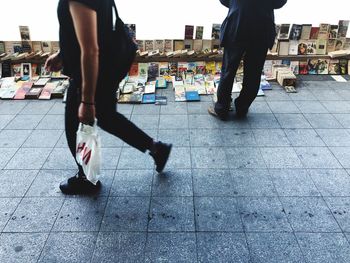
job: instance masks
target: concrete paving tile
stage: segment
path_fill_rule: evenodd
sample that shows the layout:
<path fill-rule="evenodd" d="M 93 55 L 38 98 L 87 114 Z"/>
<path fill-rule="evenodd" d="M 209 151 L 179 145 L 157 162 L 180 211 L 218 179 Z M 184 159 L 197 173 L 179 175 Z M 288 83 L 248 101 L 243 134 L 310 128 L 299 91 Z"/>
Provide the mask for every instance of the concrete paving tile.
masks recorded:
<path fill-rule="evenodd" d="M 226 151 L 227 161 L 230 169 L 231 168 L 266 168 L 266 165 L 263 158 L 259 148 L 253 147 L 228 147 L 224 150 Z"/>
<path fill-rule="evenodd" d="M 188 122 L 188 118 L 190 118 L 186 115 L 160 115 L 159 122 L 159 129 L 188 129 L 189 125 Z"/>
<path fill-rule="evenodd" d="M 13 120 L 13 118 L 17 115 L 1 115 L 0 113 L 0 130 L 5 128 L 8 124 L 9 122 Z"/>
<path fill-rule="evenodd" d="M 163 115 L 187 115 L 187 103 L 169 102 L 167 105 L 162 105 L 160 109 L 160 114 Z"/>
<path fill-rule="evenodd" d="M 202 102 L 200 103 L 187 103 L 187 111 L 190 116 L 190 114 L 194 114 L 207 115 L 208 113 L 208 108 L 214 104 L 211 102 Z"/>
<path fill-rule="evenodd" d="M 336 219 L 340 226 L 343 231 L 349 233 L 350 235 L 350 197 L 326 197 L 325 200 L 329 207 L 333 215 Z"/>
<path fill-rule="evenodd" d="M 299 232 L 339 232 L 341 231 L 330 210 L 327 205 L 321 197 L 282 197 L 281 201 L 283 205 L 285 213 L 286 213 L 294 231 Z"/>
<path fill-rule="evenodd" d="M 38 173 L 38 170 L 1 170 L 0 173 L 0 185 L 2 186 L 0 189 L 0 197 L 23 197 L 32 183 L 33 181 L 36 177 Z"/>
<path fill-rule="evenodd" d="M 350 246 L 344 235 L 340 233 L 297 233 L 296 235 L 300 246 L 303 253 L 308 263 L 345 263 L 350 261 Z"/>
<path fill-rule="evenodd" d="M 6 225 L 8 221 L 12 216 L 19 203 L 22 200 L 19 198 L 0 198 L 0 212 L 1 210 L 0 217 L 0 233 Z"/>
<path fill-rule="evenodd" d="M 350 127 L 350 114 L 333 114 L 333 115 L 339 122 L 342 126 L 343 127 L 349 129 Z"/>
<path fill-rule="evenodd" d="M 261 154 L 265 161 L 268 168 L 302 168 L 303 166 L 297 155 L 292 147 L 263 147 L 265 148 L 260 148 Z"/>
<path fill-rule="evenodd" d="M 237 202 L 243 223 L 245 231 L 248 232 L 291 232 L 292 230 L 288 222 L 286 214 L 283 212 L 283 208 L 281 202 L 276 198 L 258 197 L 260 198 L 248 198 L 237 198 Z"/>
<path fill-rule="evenodd" d="M 36 148 L 34 152 L 31 148 L 20 148 L 8 163 L 5 168 L 6 169 L 28 169 L 26 170 L 41 169 L 49 155 L 52 150 L 51 148 Z"/>
<path fill-rule="evenodd" d="M 236 200 L 231 197 L 199 197 L 195 199 L 195 209 L 196 231 L 213 232 L 219 231 L 226 232 L 243 232 L 243 227 L 239 212 L 237 208 Z"/>
<path fill-rule="evenodd" d="M 132 113 L 132 115 L 156 115 L 160 113 L 160 107 L 157 107 L 157 105 L 151 104 L 138 104 L 140 105 L 135 104 Z"/>
<path fill-rule="evenodd" d="M 276 117 L 282 128 L 289 129 L 287 128 L 294 129 L 292 128 L 296 129 L 301 128 L 299 129 L 306 128 L 311 128 L 310 124 L 309 123 L 302 114 L 275 114 Z"/>
<path fill-rule="evenodd" d="M 151 170 L 117 170 L 114 179 L 112 187 L 110 192 L 110 196 L 150 196 L 151 192 L 152 179 L 153 175 L 153 169 Z"/>
<path fill-rule="evenodd" d="M 5 228 L 3 232 L 49 232 L 51 229 L 56 219 L 63 202 L 64 198 L 24 198 L 19 205 L 11 218 Z"/>
<path fill-rule="evenodd" d="M 29 130 L 34 129 L 37 127 L 44 115 L 18 115 L 12 119 L 4 129 L 15 130 Z"/>
<path fill-rule="evenodd" d="M 110 197 L 107 204 L 100 231 L 123 231 L 121 232 L 130 231 L 146 231 L 149 214 L 149 209 L 150 197 Z"/>
<path fill-rule="evenodd" d="M 315 146 L 316 147 L 321 146 L 325 146 L 325 144 L 321 138 L 318 133 L 316 133 L 314 129 L 285 129 L 285 132 L 289 140 L 293 146 L 302 147 L 311 147 Z"/>
<path fill-rule="evenodd" d="M 308 114 L 327 114 L 328 112 L 326 108 L 318 101 L 296 101 L 295 103 L 296 105 L 299 109 L 301 113 Z"/>
<path fill-rule="evenodd" d="M 144 262 L 144 249 L 146 241 L 146 233 L 124 232 L 100 232 L 97 241 L 93 256 L 91 262 L 96 263 L 115 263 L 116 261 L 132 263 Z"/>
<path fill-rule="evenodd" d="M 195 231 L 194 214 L 194 206 L 192 197 L 153 197 L 151 200 L 151 213 L 149 219 L 148 232 L 191 232 Z"/>
<path fill-rule="evenodd" d="M 101 141 L 101 146 L 104 148 L 114 148 L 123 146 L 124 142 L 120 139 L 114 135 L 107 132 L 101 129 L 98 130 Z"/>
<path fill-rule="evenodd" d="M 238 129 L 232 130 L 228 129 L 224 129 L 220 131 L 219 136 L 221 137 L 224 146 L 255 146 L 256 144 L 255 138 L 251 129 Z"/>
<path fill-rule="evenodd" d="M 86 232 L 99 231 L 100 226 L 103 216 L 106 205 L 107 199 L 106 197 L 74 197 L 70 198 L 66 198 L 59 214 L 55 223 L 52 231 L 59 232 L 78 232 Z"/>
<path fill-rule="evenodd" d="M 270 169 L 270 174 L 279 196 L 320 196 L 320 194 L 314 183 L 310 177 L 307 171 L 303 169 Z"/>
<path fill-rule="evenodd" d="M 333 113 L 346 114 L 350 113 L 350 102 L 348 101 L 321 101 L 322 103 L 330 113 Z"/>
<path fill-rule="evenodd" d="M 154 162 L 151 156 L 147 154 L 140 152 L 136 149 L 132 148 L 123 148 L 121 152 L 118 164 L 118 169 L 128 169 L 132 170 L 145 169 L 153 169 L 154 165 Z"/>
<path fill-rule="evenodd" d="M 54 104 L 50 109 L 47 114 L 54 115 L 58 115 L 65 114 L 65 105 L 66 104 L 62 103 L 62 100 L 57 100 Z"/>
<path fill-rule="evenodd" d="M 341 164 L 344 168 L 350 168 L 350 147 L 330 147 L 330 149 L 337 159 Z"/>
<path fill-rule="evenodd" d="M 131 115 L 134 107 L 134 105 L 130 104 L 117 104 L 116 107 L 117 112 L 118 112 L 124 115 Z"/>
<path fill-rule="evenodd" d="M 305 168 L 323 168 L 327 169 L 336 168 L 341 168 L 340 164 L 327 147 L 298 147 L 294 149 L 303 164 Z"/>
<path fill-rule="evenodd" d="M 22 262 L 31 263 L 36 263 L 40 256 L 42 250 L 49 234 L 47 233 L 3 233 L 0 237 L 0 262 L 19 263 L 24 263 Z"/>
<path fill-rule="evenodd" d="M 216 118 L 212 116 L 211 117 L 208 113 L 207 115 L 188 115 L 188 120 L 189 128 L 192 129 L 215 129 L 220 128 L 220 125 L 218 121 L 214 119 Z M 182 124 L 185 125 L 187 124 Z"/>
<path fill-rule="evenodd" d="M 211 146 L 224 146 L 225 142 L 221 136 L 221 131 L 225 131 L 224 130 L 216 129 L 191 129 L 190 132 L 190 142 L 191 146 L 206 146 L 204 147 Z M 230 131 L 232 130 L 227 130 Z"/>
<path fill-rule="evenodd" d="M 74 158 L 68 148 L 54 148 L 48 157 L 43 166 L 43 169 L 51 169 L 55 170 L 60 169 L 77 169 L 77 165 Z M 24 148 L 29 150 L 31 148 Z"/>
<path fill-rule="evenodd" d="M 22 146 L 22 145 L 28 137 L 31 134 L 32 130 L 3 130 L 1 131 L 0 132 L 0 148 L 18 148 Z"/>
<path fill-rule="evenodd" d="M 190 134 L 189 130 L 185 129 L 178 129 L 164 130 L 160 129 L 158 135 L 158 140 L 164 142 L 172 143 L 174 147 L 189 147 L 190 145 Z"/>
<path fill-rule="evenodd" d="M 283 262 L 298 263 L 305 262 L 302 254 L 294 234 L 288 233 L 247 233 L 247 240 L 251 256 L 252 262 L 261 263 L 269 262 L 270 263 L 278 263 Z"/>
<path fill-rule="evenodd" d="M 283 129 L 252 129 L 257 145 L 260 146 L 272 147 L 285 146 L 290 146 L 292 145 L 290 141 L 288 139 Z"/>
<path fill-rule="evenodd" d="M 191 168 L 191 152 L 189 147 L 173 147 L 166 165 L 164 171 L 165 172 L 175 169 L 186 169 Z"/>
<path fill-rule="evenodd" d="M 20 114 L 27 115 L 31 115 L 40 114 L 38 115 L 46 114 L 48 113 L 55 103 L 54 101 L 42 101 L 32 100 L 34 101 L 29 101 L 25 106 L 19 113 Z"/>
<path fill-rule="evenodd" d="M 16 148 L 0 148 L 0 169 L 3 169 L 6 165 L 11 159 L 14 156 L 18 149 Z"/>
<path fill-rule="evenodd" d="M 135 125 L 142 129 L 156 129 L 158 128 L 159 120 L 159 115 L 132 115 L 131 120 Z"/>
<path fill-rule="evenodd" d="M 322 139 L 326 144 L 328 146 L 332 146 L 349 147 L 350 145 L 350 133 L 346 132 L 348 131 L 344 129 L 317 129 L 316 131 Z"/>
<path fill-rule="evenodd" d="M 246 263 L 250 262 L 249 251 L 247 247 L 246 239 L 244 234 L 236 233 L 197 233 L 197 240 L 198 258 L 199 262 L 229 262 Z"/>
<path fill-rule="evenodd" d="M 196 250 L 196 238 L 194 233 L 149 233 L 146 247 L 145 252 L 145 262 L 182 262 L 184 263 L 197 262 L 196 257 L 197 257 Z"/>
<path fill-rule="evenodd" d="M 97 237 L 97 233 L 51 233 L 44 247 L 38 262 L 63 262 L 89 262 L 92 256 Z"/>
<path fill-rule="evenodd" d="M 0 110 L 0 114 L 3 115 L 13 114 L 15 115 L 19 113 L 28 103 L 28 101 L 6 101 L 6 104 L 5 102 L 1 104 Z"/>
<path fill-rule="evenodd" d="M 226 160 L 226 157 L 225 150 L 221 148 L 213 147 L 194 147 L 196 148 L 191 148 L 192 168 L 214 168 L 221 169 L 228 168 L 228 164 Z"/>
<path fill-rule="evenodd" d="M 191 170 L 187 169 L 179 170 L 172 170 L 168 172 L 159 174 L 155 173 L 154 176 L 153 183 L 152 196 L 163 197 L 178 197 L 193 196 L 192 175 Z"/>
<path fill-rule="evenodd" d="M 288 94 L 290 99 L 294 101 L 316 101 L 317 99 L 310 90 L 306 89 L 302 87 L 300 87 L 297 91 L 299 92 L 295 93 L 292 93 Z"/>
<path fill-rule="evenodd" d="M 46 115 L 40 122 L 36 129 L 45 130 L 64 130 L 65 126 L 64 117 L 64 115 Z"/>
<path fill-rule="evenodd" d="M 263 113 L 256 114 L 252 113 L 253 114 L 248 114 L 247 118 L 251 128 L 257 128 L 274 129 L 278 128 L 277 129 L 281 127 L 277 120 L 273 114 Z"/>
<path fill-rule="evenodd" d="M 342 128 L 342 126 L 338 120 L 333 115 L 329 114 L 304 114 L 304 116 L 309 122 L 314 129 L 318 129 L 337 128 Z"/>
<path fill-rule="evenodd" d="M 269 101 L 268 104 L 273 113 L 300 113 L 300 111 L 293 101 Z"/>
<path fill-rule="evenodd" d="M 57 143 L 63 132 L 62 130 L 33 130 L 31 134 L 29 136 L 24 143 L 22 147 L 27 148 L 53 148 Z"/>
<path fill-rule="evenodd" d="M 320 192 L 324 196 L 350 196 L 350 177 L 345 170 L 339 169 L 313 169 L 308 171 L 316 186 Z"/>
<path fill-rule="evenodd" d="M 250 107 L 249 109 L 249 113 L 272 113 L 272 112 L 267 102 L 263 101 L 254 101 Z"/>

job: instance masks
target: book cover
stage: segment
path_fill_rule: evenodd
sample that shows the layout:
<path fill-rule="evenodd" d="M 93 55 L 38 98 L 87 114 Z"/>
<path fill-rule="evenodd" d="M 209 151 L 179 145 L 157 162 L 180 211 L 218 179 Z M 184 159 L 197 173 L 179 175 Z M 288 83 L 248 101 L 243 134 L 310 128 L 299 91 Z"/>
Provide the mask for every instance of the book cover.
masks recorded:
<path fill-rule="evenodd" d="M 288 56 L 289 50 L 289 41 L 287 40 L 283 41 L 281 41 L 279 42 L 279 46 L 278 55 L 281 56 Z"/>
<path fill-rule="evenodd" d="M 220 34 L 221 24 L 213 24 L 212 27 L 212 33 L 211 35 L 212 39 L 220 39 Z"/>
<path fill-rule="evenodd" d="M 196 74 L 197 62 L 188 62 L 188 67 L 187 72 L 194 74 Z"/>
<path fill-rule="evenodd" d="M 346 59 L 339 59 L 339 70 L 341 75 L 345 75 L 349 73 L 348 72 L 347 70 L 348 64 L 347 66 L 348 60 Z"/>
<path fill-rule="evenodd" d="M 290 40 L 289 43 L 289 50 L 288 54 L 291 55 L 298 55 L 298 49 L 299 41 L 295 40 Z"/>
<path fill-rule="evenodd" d="M 174 87 L 175 91 L 175 101 L 177 102 L 181 102 L 186 101 L 185 91 L 185 87 L 180 85 Z"/>
<path fill-rule="evenodd" d="M 200 95 L 199 97 L 198 91 L 186 91 L 185 93 L 186 101 L 200 101 Z"/>
<path fill-rule="evenodd" d="M 309 55 L 316 55 L 316 47 L 317 49 L 316 44 L 317 40 L 311 40 L 307 41 L 307 47 L 306 54 Z"/>
<path fill-rule="evenodd" d="M 6 53 L 5 45 L 4 41 L 0 41 L 0 55 Z"/>
<path fill-rule="evenodd" d="M 206 70 L 206 63 L 203 61 L 199 61 L 198 63 L 197 61 L 196 72 L 198 74 L 200 74 L 205 75 L 206 73 L 205 68 Z"/>
<path fill-rule="evenodd" d="M 182 75 L 183 73 L 187 72 L 188 68 L 188 62 L 178 62 L 177 66 L 178 68 L 178 73 Z"/>
<path fill-rule="evenodd" d="M 211 95 L 215 94 L 216 91 L 214 81 L 205 81 L 205 85 L 207 93 L 207 94 Z"/>
<path fill-rule="evenodd" d="M 55 53 L 59 51 L 60 50 L 60 46 L 59 41 L 51 41 L 52 52 Z"/>
<path fill-rule="evenodd" d="M 174 40 L 174 51 L 183 50 L 184 48 L 184 40 Z"/>
<path fill-rule="evenodd" d="M 343 44 L 343 50 L 350 50 L 350 38 L 346 38 Z"/>
<path fill-rule="evenodd" d="M 338 75 L 340 74 L 340 70 L 339 61 L 338 59 L 331 59 L 329 62 L 329 74 L 334 75 Z"/>
<path fill-rule="evenodd" d="M 328 68 L 329 60 L 325 59 L 324 59 L 319 59 L 317 63 L 317 74 L 323 74 L 321 75 L 328 74 L 329 72 Z"/>
<path fill-rule="evenodd" d="M 342 50 L 346 39 L 344 38 L 340 38 L 336 39 L 335 51 Z"/>
<path fill-rule="evenodd" d="M 173 40 L 169 39 L 165 39 L 164 42 L 164 51 L 166 52 L 170 52 L 174 51 L 173 42 Z"/>
<path fill-rule="evenodd" d="M 137 76 L 139 75 L 138 64 L 139 63 L 133 63 L 130 68 L 129 72 L 129 76 L 134 77 L 132 76 Z"/>
<path fill-rule="evenodd" d="M 184 39 L 193 39 L 194 31 L 194 26 L 192 25 L 185 25 L 185 35 Z"/>
<path fill-rule="evenodd" d="M 164 40 L 154 40 L 154 48 L 155 50 L 159 50 L 159 52 L 164 52 L 165 48 L 164 44 Z"/>
<path fill-rule="evenodd" d="M 145 50 L 145 44 L 144 40 L 136 40 L 137 45 L 138 47 L 138 49 L 140 52 L 144 52 Z"/>
<path fill-rule="evenodd" d="M 203 38 L 204 27 L 202 26 L 196 26 L 196 34 L 195 39 L 200 40 L 204 39 Z"/>
<path fill-rule="evenodd" d="M 42 77 L 38 79 L 34 84 L 34 86 L 45 86 L 48 82 L 50 79 L 51 78 Z"/>
<path fill-rule="evenodd" d="M 215 63 L 216 72 L 214 73 L 218 74 L 221 74 L 222 64 L 222 62 L 220 61 Z"/>
<path fill-rule="evenodd" d="M 336 39 L 338 36 L 338 27 L 340 26 L 336 25 L 332 25 L 330 26 L 329 39 Z"/>
<path fill-rule="evenodd" d="M 153 51 L 154 49 L 154 41 L 152 40 L 146 40 L 144 41 L 145 43 L 145 51 Z"/>
<path fill-rule="evenodd" d="M 143 94 L 142 99 L 142 104 L 154 104 L 156 100 L 156 95 L 154 94 Z"/>
<path fill-rule="evenodd" d="M 291 61 L 290 65 L 290 69 L 295 75 L 299 75 L 299 61 Z"/>
<path fill-rule="evenodd" d="M 306 61 L 299 61 L 299 74 L 302 75 L 307 75 L 308 73 L 308 62 Z"/>
<path fill-rule="evenodd" d="M 41 64 L 40 71 L 40 77 L 47 78 L 47 77 L 51 77 L 51 72 L 47 71 L 45 68 L 44 64 Z"/>
<path fill-rule="evenodd" d="M 329 39 L 327 43 L 327 54 L 331 52 L 335 51 L 336 41 L 336 39 Z"/>
<path fill-rule="evenodd" d="M 27 26 L 19 26 L 20 34 L 22 42 L 23 41 L 29 41 L 31 40 L 30 36 L 29 27 Z"/>
<path fill-rule="evenodd" d="M 17 84 L 15 83 L 13 83 L 13 84 L 5 88 L 2 88 L 0 89 L 1 93 L 1 99 L 6 100 L 10 100 L 14 98 L 19 88 Z"/>
<path fill-rule="evenodd" d="M 163 78 L 159 77 L 158 79 L 157 77 L 156 84 L 156 89 L 166 89 L 167 87 L 167 80 L 166 82 L 165 78 Z"/>
<path fill-rule="evenodd" d="M 284 40 L 288 39 L 289 35 L 290 24 L 281 24 L 279 33 L 278 34 L 278 39 L 283 40 Z"/>
<path fill-rule="evenodd" d="M 134 104 L 141 104 L 142 102 L 142 98 L 143 94 L 139 93 L 134 93 L 130 94 L 127 95 L 130 95 L 129 102 L 129 103 Z"/>
<path fill-rule="evenodd" d="M 272 69 L 273 61 L 271 60 L 266 60 L 264 64 L 263 70 L 263 74 L 265 75 L 267 80 L 272 79 L 273 77 L 272 73 Z"/>
<path fill-rule="evenodd" d="M 1 64 L 2 71 L 2 75 L 1 77 L 3 78 L 7 77 L 11 77 L 12 70 L 11 65 L 11 60 L 5 60 L 3 61 L 2 62 L 2 66 Z"/>
<path fill-rule="evenodd" d="M 308 59 L 308 72 L 310 75 L 314 75 L 317 74 L 318 68 L 317 70 L 318 60 L 316 59 Z"/>
<path fill-rule="evenodd" d="M 289 40 L 300 40 L 302 31 L 302 25 L 297 24 L 293 24 L 291 28 L 289 36 Z"/>
<path fill-rule="evenodd" d="M 12 64 L 12 76 L 20 78 L 21 77 L 22 65 L 20 64 Z"/>
<path fill-rule="evenodd" d="M 204 39 L 203 42 L 203 46 L 202 50 L 204 51 L 207 50 L 211 50 L 212 45 L 211 41 L 212 43 L 212 40 Z"/>
<path fill-rule="evenodd" d="M 211 62 L 206 62 L 205 69 L 206 74 L 210 74 L 214 75 L 216 72 L 216 65 L 215 61 L 209 61 Z"/>
<path fill-rule="evenodd" d="M 316 40 L 318 37 L 319 32 L 320 28 L 318 27 L 312 27 L 311 30 L 310 35 L 310 39 L 312 40 Z"/>
<path fill-rule="evenodd" d="M 27 53 L 31 53 L 32 51 L 32 42 L 30 41 L 22 41 L 22 51 Z"/>
<path fill-rule="evenodd" d="M 178 63 L 176 62 L 171 62 L 169 63 L 170 75 L 173 76 L 177 75 L 178 71 Z"/>
<path fill-rule="evenodd" d="M 42 49 L 43 52 L 46 53 L 50 53 L 52 52 L 52 48 L 51 41 L 41 41 Z"/>
<path fill-rule="evenodd" d="M 340 20 L 338 26 L 338 38 L 343 38 L 347 36 L 347 33 L 349 25 L 349 20 Z"/>
<path fill-rule="evenodd" d="M 327 51 L 327 41 L 329 40 L 325 39 L 318 39 L 316 43 L 316 54 L 319 55 L 325 55 Z"/>
<path fill-rule="evenodd" d="M 203 40 L 199 39 L 195 39 L 193 42 L 193 50 L 197 52 L 198 52 L 202 51 L 203 47 Z"/>
<path fill-rule="evenodd" d="M 150 94 L 155 93 L 156 88 L 156 84 L 152 82 L 150 82 L 146 84 L 145 87 L 144 93 L 146 94 Z"/>
<path fill-rule="evenodd" d="M 21 72 L 20 74 L 21 78 L 26 77 L 30 79 L 32 76 L 32 68 L 31 63 L 21 63 Z"/>
<path fill-rule="evenodd" d="M 14 98 L 16 100 L 24 100 L 25 98 L 25 96 L 29 91 L 32 87 L 33 86 L 33 82 L 23 82 L 21 86 L 17 91 Z"/>
<path fill-rule="evenodd" d="M 167 103 L 167 98 L 166 96 L 156 95 L 155 100 L 155 105 L 166 105 Z"/>
<path fill-rule="evenodd" d="M 221 49 L 220 48 L 220 40 L 218 39 L 214 39 L 211 41 L 212 47 L 211 45 L 211 50 Z"/>
<path fill-rule="evenodd" d="M 170 75 L 169 63 L 167 62 L 160 62 L 159 65 L 159 76 L 161 77 Z"/>
<path fill-rule="evenodd" d="M 57 86 L 57 82 L 49 82 L 51 83 L 47 83 L 44 87 L 38 99 L 43 100 L 49 100 L 51 99 L 51 95 L 53 91 L 56 87 Z"/>
<path fill-rule="evenodd" d="M 185 39 L 184 42 L 184 49 L 191 50 L 193 50 L 193 39 Z"/>
<path fill-rule="evenodd" d="M 304 40 L 308 40 L 310 39 L 310 35 L 312 26 L 311 24 L 303 24 L 302 26 L 302 30 L 300 39 Z"/>
<path fill-rule="evenodd" d="M 330 24 L 326 24 L 322 23 L 323 24 L 320 24 L 319 28 L 318 39 L 324 40 L 328 40 L 330 29 L 331 24 L 330 26 Z"/>
<path fill-rule="evenodd" d="M 155 81 L 159 75 L 159 63 L 153 62 L 149 63 L 148 64 L 148 75 L 149 81 Z"/>
<path fill-rule="evenodd" d="M 26 94 L 25 97 L 25 99 L 38 99 L 43 89 L 43 88 L 33 86 Z"/>
<path fill-rule="evenodd" d="M 148 63 L 138 63 L 139 72 L 139 76 L 147 76 L 148 74 Z"/>

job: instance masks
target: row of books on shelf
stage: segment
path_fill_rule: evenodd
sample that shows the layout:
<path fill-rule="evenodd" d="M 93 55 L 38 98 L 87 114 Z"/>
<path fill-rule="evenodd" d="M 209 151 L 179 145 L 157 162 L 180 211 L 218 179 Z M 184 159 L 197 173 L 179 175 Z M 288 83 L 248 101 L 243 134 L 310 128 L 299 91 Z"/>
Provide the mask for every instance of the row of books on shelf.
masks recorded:
<path fill-rule="evenodd" d="M 21 80 L 15 77 L 0 78 L 0 99 L 7 100 L 16 100 L 33 99 L 48 100 L 54 98 L 63 98 L 66 90 L 69 85 L 68 79 L 43 77 L 43 78 L 36 77 L 26 81 Z"/>

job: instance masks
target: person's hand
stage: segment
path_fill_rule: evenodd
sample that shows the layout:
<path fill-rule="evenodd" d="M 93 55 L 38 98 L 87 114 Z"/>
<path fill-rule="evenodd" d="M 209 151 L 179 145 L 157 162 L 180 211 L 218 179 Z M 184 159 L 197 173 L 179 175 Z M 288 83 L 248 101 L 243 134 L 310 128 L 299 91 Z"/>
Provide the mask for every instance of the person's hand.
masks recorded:
<path fill-rule="evenodd" d="M 90 125 L 91 127 L 94 123 L 95 117 L 95 105 L 89 105 L 82 103 L 80 103 L 78 114 L 79 121 L 84 124 Z"/>
<path fill-rule="evenodd" d="M 62 61 L 60 57 L 59 58 L 59 53 L 56 53 L 47 58 L 47 59 L 44 66 L 46 71 L 52 72 L 56 72 L 61 70 L 62 68 Z"/>

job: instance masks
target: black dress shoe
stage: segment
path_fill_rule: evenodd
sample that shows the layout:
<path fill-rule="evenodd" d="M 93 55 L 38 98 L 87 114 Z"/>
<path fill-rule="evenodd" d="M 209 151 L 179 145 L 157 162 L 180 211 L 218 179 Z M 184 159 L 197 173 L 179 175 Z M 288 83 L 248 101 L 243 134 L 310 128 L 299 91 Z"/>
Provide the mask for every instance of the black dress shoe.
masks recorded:
<path fill-rule="evenodd" d="M 228 113 L 226 114 L 220 114 L 216 112 L 214 107 L 212 106 L 211 105 L 208 109 L 208 113 L 213 116 L 220 119 L 220 120 L 225 121 L 228 119 Z"/>
<path fill-rule="evenodd" d="M 156 142 L 154 148 L 156 149 L 152 152 L 150 152 L 150 154 L 153 158 L 155 162 L 156 166 L 156 171 L 159 173 L 161 173 L 164 169 L 170 154 L 172 146 L 172 144 L 169 144 L 163 143 L 159 141 L 160 142 Z"/>
<path fill-rule="evenodd" d="M 97 181 L 96 185 L 95 185 L 89 181 L 84 177 L 82 177 L 77 175 L 72 177 L 65 181 L 61 182 L 60 186 L 59 186 L 62 193 L 69 195 L 74 195 L 81 194 L 88 195 L 97 193 L 101 188 L 101 184 L 100 181 Z"/>
<path fill-rule="evenodd" d="M 244 109 L 238 106 L 237 99 L 235 99 L 234 104 L 235 104 L 236 112 L 236 116 L 241 119 L 246 117 L 248 113 L 248 109 Z"/>

